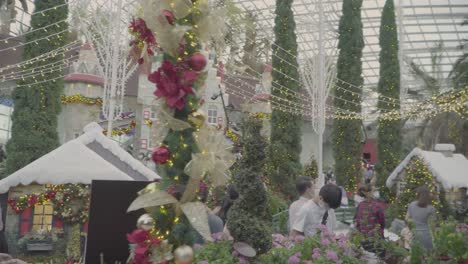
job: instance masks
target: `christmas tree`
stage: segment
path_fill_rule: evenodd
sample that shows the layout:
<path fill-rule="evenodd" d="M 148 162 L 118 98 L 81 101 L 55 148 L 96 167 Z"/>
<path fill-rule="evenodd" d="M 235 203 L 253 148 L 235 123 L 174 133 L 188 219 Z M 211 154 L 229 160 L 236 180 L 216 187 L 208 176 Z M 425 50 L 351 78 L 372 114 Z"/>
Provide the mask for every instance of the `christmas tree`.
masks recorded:
<path fill-rule="evenodd" d="M 361 111 L 361 102 L 363 78 L 362 77 L 362 52 L 364 45 L 361 17 L 361 12 L 362 0 L 343 0 L 342 14 L 339 26 L 339 55 L 337 63 L 337 81 L 334 93 L 334 106 L 340 111 L 350 112 L 359 114 Z M 335 161 L 335 171 L 338 184 L 345 186 L 349 189 L 355 189 L 360 168 L 361 134 L 361 129 L 362 125 L 361 120 L 356 120 L 352 118 L 342 118 L 334 120 L 333 134 Z"/>
<path fill-rule="evenodd" d="M 302 171 L 302 167 L 300 163 L 301 143 L 301 132 L 302 116 L 277 109 L 273 109 L 271 117 L 271 135 L 270 139 L 271 143 L 269 151 L 268 174 L 272 184 L 276 186 L 280 186 L 284 193 L 290 196 L 295 196 L 295 189 L 294 185 L 295 179 Z M 275 42 L 273 46 L 272 70 L 272 92 L 273 98 L 283 98 L 288 101 L 297 102 L 299 98 L 298 94 L 302 88 L 298 82 L 299 76 L 297 58 L 297 46 L 294 16 L 292 8 L 293 0 L 277 0 L 276 3 L 274 34 L 275 32 Z M 285 93 L 285 89 L 291 90 Z"/>
<path fill-rule="evenodd" d="M 57 129 L 57 119 L 61 109 L 60 97 L 64 86 L 62 76 L 62 68 L 52 68 L 44 66 L 60 62 L 65 57 L 65 53 L 52 53 L 39 60 L 34 60 L 24 66 L 23 71 L 31 71 L 35 70 L 36 74 L 30 74 L 19 82 L 12 95 L 15 105 L 12 117 L 12 137 L 6 146 L 7 154 L 6 169 L 8 174 L 12 173 L 53 150 L 59 145 Z M 68 26 L 67 22 L 68 12 L 68 6 L 65 0 L 39 0 L 34 2 L 35 7 L 31 20 L 31 30 L 25 37 L 23 61 L 27 61 L 48 53 L 64 46 L 67 41 Z M 49 26 L 54 23 L 53 27 Z"/>

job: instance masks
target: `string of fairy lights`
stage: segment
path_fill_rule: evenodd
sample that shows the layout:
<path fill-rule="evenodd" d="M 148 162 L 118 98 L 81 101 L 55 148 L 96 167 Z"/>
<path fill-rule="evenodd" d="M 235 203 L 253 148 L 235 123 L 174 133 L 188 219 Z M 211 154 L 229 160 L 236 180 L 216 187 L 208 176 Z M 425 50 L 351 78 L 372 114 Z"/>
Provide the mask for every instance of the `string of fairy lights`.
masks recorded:
<path fill-rule="evenodd" d="M 364 88 L 350 83 L 340 79 L 335 76 L 334 79 L 337 86 L 341 89 L 360 97 L 363 96 L 359 93 L 357 93 L 346 88 L 339 86 L 340 83 L 352 87 L 356 89 L 362 90 Z M 395 98 L 389 97 L 383 95 L 379 95 L 379 98 L 368 98 L 371 100 L 377 100 L 392 104 L 398 104 L 399 98 Z M 297 60 L 298 56 L 294 55 L 294 54 L 273 42 L 271 45 L 276 47 L 283 52 L 287 54 L 293 59 Z M 274 53 L 273 52 L 272 56 L 277 58 L 289 65 L 289 67 L 299 70 L 299 69 L 296 65 L 292 64 L 284 58 Z M 282 72 L 276 69 L 272 68 L 272 70 L 277 72 L 283 75 L 287 78 L 289 78 L 302 85 L 302 81 L 295 79 L 288 75 L 286 75 Z M 251 30 L 255 30 L 256 29 L 249 25 L 244 25 Z M 256 41 L 246 35 L 245 38 L 251 41 Z M 311 59 L 306 55 L 305 54 L 306 59 Z M 290 92 L 295 92 L 294 90 Z M 384 101 L 389 100 L 386 102 Z M 250 69 L 253 70 L 255 69 Z"/>
<path fill-rule="evenodd" d="M 393 111 L 382 113 L 379 118 L 393 120 L 410 116 L 415 116 L 418 109 L 425 109 L 417 114 L 418 117 L 425 116 L 432 116 L 438 113 L 453 111 L 458 113 L 463 116 L 466 112 L 464 105 L 466 101 L 466 96 L 461 96 L 454 100 L 444 103 L 438 103 L 433 100 L 412 104 L 405 104 L 410 110 L 407 114 Z M 54 81 L 65 76 L 60 76 L 53 79 L 43 80 L 36 80 L 36 76 L 42 76 L 47 73 L 58 71 L 71 64 L 73 59 L 79 56 L 73 56 L 53 63 L 32 68 L 9 73 L 1 76 L 1 81 L 23 80 L 27 78 L 31 78 L 35 79 L 35 83 L 16 86 L 17 87 L 29 86 L 50 81 Z M 302 114 L 307 116 L 311 116 L 311 112 L 306 110 L 311 102 L 311 98 L 306 94 L 301 94 L 273 81 L 272 85 L 274 89 L 279 89 L 281 93 L 291 96 L 295 99 L 301 99 L 297 102 L 281 97 L 275 96 L 271 96 L 270 102 L 275 109 L 286 110 L 296 114 Z M 14 68 L 22 68 L 37 61 L 61 55 L 64 57 L 66 52 L 80 48 L 79 42 L 75 41 L 55 50 L 23 62 L 13 65 L 9 65 L 0 69 L 0 73 Z M 326 116 L 329 118 L 366 119 L 364 115 L 360 113 L 354 113 L 348 110 L 342 109 L 332 106 L 327 106 L 327 111 L 334 111 Z M 346 82 L 335 77 L 336 89 L 340 89 L 360 97 L 363 96 L 361 94 L 343 87 L 339 83 L 358 89 L 362 88 Z M 379 95 L 378 98 L 367 98 L 366 101 L 375 100 L 389 104 L 398 105 L 399 99 L 387 97 Z M 302 82 L 290 76 L 279 70 L 273 68 L 272 70 L 302 85 Z M 343 98 L 332 95 L 330 97 L 335 100 L 341 100 L 348 104 L 360 105 L 359 103 L 347 100 Z M 271 44 L 284 52 L 297 59 L 298 57 L 274 43 Z M 6 48 L 1 51 L 12 49 L 38 41 L 37 40 Z M 274 54 L 273 55 L 290 65 L 290 67 L 297 67 L 278 55 Z M 259 72 L 247 65 L 242 65 L 247 67 L 256 74 L 261 75 Z M 53 36 L 65 32 L 66 30 L 42 38 L 47 39 Z M 54 25 L 52 24 L 35 30 L 43 30 Z M 8 42 L 13 36 L 0 41 Z M 241 82 L 249 84 L 239 78 Z M 246 96 L 244 91 L 242 97 Z M 60 21 L 53 24 L 58 24 L 62 21 Z M 10 88 L 0 88 L 1 89 L 12 89 Z M 453 106 L 449 103 L 455 103 Z M 232 89 L 228 89 L 232 93 Z M 44 10 L 41 13 L 48 11 Z M 55 9 L 55 7 L 49 9 Z"/>

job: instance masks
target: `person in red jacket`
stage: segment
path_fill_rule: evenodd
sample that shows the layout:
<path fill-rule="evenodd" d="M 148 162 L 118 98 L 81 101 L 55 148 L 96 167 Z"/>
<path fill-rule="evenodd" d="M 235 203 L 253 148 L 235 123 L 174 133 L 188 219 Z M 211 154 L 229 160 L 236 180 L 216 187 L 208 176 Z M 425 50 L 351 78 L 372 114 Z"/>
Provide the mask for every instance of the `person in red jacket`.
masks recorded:
<path fill-rule="evenodd" d="M 374 199 L 371 185 L 366 185 L 358 188 L 358 195 L 365 199 L 357 206 L 354 222 L 355 222 L 355 227 L 364 238 L 362 246 L 365 250 L 376 254 L 380 257 L 384 257 L 385 253 L 379 242 L 381 242 L 384 238 L 385 218 L 383 205 Z"/>

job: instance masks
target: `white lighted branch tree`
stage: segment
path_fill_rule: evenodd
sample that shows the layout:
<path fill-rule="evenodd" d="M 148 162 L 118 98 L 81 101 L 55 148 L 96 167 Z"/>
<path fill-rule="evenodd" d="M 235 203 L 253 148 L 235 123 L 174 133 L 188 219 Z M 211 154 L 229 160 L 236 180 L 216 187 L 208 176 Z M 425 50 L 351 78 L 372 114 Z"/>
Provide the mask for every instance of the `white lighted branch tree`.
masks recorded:
<path fill-rule="evenodd" d="M 307 57 L 303 58 L 304 62 L 301 67 L 302 82 L 310 97 L 310 108 L 311 112 L 313 129 L 318 135 L 317 153 L 318 175 L 318 182 L 317 187 L 319 188 L 324 184 L 323 165 L 323 135 L 325 130 L 326 112 L 326 102 L 331 88 L 335 82 L 336 72 L 335 61 L 337 49 L 335 48 L 337 43 L 337 34 L 332 23 L 326 18 L 330 16 L 323 13 L 332 14 L 336 14 L 333 5 L 324 3 L 324 0 L 314 0 L 309 9 L 315 9 L 316 12 L 310 12 L 312 15 L 306 19 L 309 21 L 302 21 L 317 29 L 311 33 L 312 41 L 308 43 L 316 48 L 309 50 Z"/>
<path fill-rule="evenodd" d="M 122 114 L 126 83 L 136 69 L 138 64 L 130 55 L 130 50 L 129 46 L 130 38 L 128 27 L 130 20 L 130 13 L 128 8 L 134 6 L 133 1 L 126 0 L 104 1 L 99 4 L 91 0 L 80 1 L 80 8 L 82 11 L 79 18 L 82 31 L 88 40 L 91 40 L 93 44 L 100 62 L 100 70 L 104 78 L 103 107 L 102 106 L 103 113 L 108 121 L 108 126 L 107 131 L 112 131 L 112 122 Z M 110 137 L 111 133 L 106 133 Z"/>

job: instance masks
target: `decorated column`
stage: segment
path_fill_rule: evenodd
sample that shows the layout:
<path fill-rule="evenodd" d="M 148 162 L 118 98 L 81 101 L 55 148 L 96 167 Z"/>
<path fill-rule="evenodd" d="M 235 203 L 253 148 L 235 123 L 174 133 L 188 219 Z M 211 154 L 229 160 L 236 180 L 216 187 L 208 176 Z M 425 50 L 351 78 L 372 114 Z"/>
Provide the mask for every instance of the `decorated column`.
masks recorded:
<path fill-rule="evenodd" d="M 159 263 L 166 258 L 171 258 L 171 249 L 181 245 L 191 245 L 201 238 L 205 241 L 212 241 L 207 222 L 208 215 L 205 205 L 198 201 L 198 195 L 208 184 L 221 185 L 227 183 L 229 170 L 234 160 L 231 148 L 222 132 L 207 125 L 205 121 L 205 114 L 199 110 L 203 102 L 200 97 L 205 87 L 207 59 L 202 43 L 219 44 L 223 37 L 223 21 L 222 10 L 211 8 L 206 0 L 176 0 L 172 1 L 142 0 L 139 17 L 134 19 L 129 27 L 135 38 L 133 44 L 134 54 L 137 54 L 139 63 L 144 64 L 150 63 L 149 56 L 158 53 L 163 53 L 163 60 L 161 66 L 149 75 L 148 79 L 155 84 L 155 99 L 163 101 L 155 112 L 162 124 L 158 134 L 161 144 L 152 152 L 152 159 L 156 163 L 158 172 L 163 178 L 159 184 L 150 184 L 130 206 L 129 211 L 146 208 L 151 218 L 155 220 L 154 228 L 146 228 L 141 226 L 128 238 L 137 248 L 146 247 L 146 251 L 133 250 L 135 262 L 145 257 L 148 251 L 153 252 L 153 263 Z"/>

